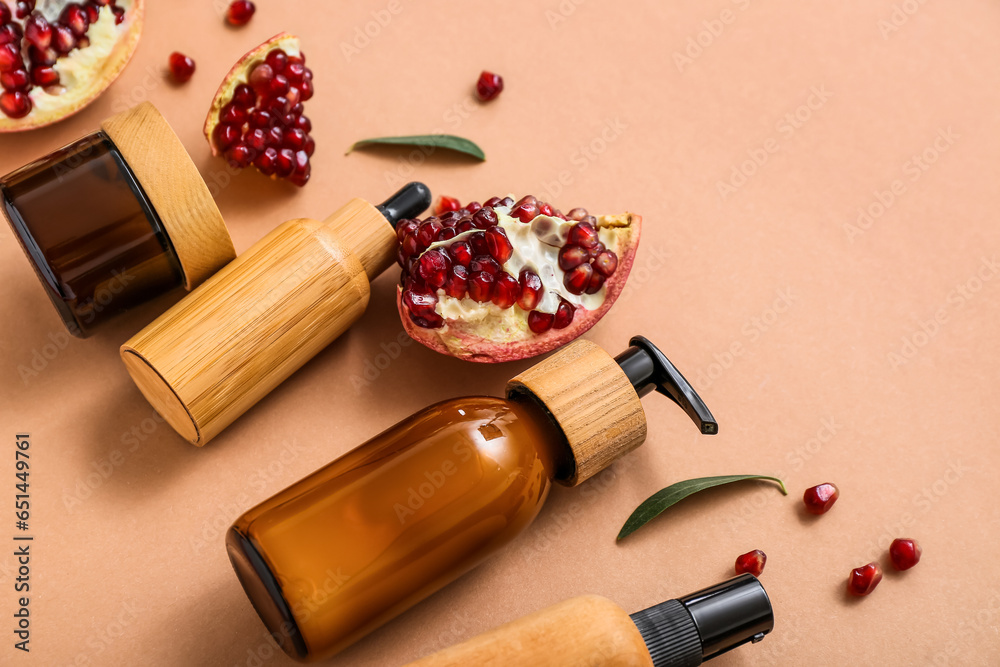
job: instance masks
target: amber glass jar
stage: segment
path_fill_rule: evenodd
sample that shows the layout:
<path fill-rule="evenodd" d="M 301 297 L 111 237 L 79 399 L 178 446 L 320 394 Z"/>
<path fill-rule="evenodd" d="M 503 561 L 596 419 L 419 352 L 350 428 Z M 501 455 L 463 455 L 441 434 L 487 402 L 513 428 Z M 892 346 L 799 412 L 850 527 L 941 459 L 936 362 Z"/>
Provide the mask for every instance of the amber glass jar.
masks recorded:
<path fill-rule="evenodd" d="M 167 123 L 151 105 L 142 105 L 108 120 L 101 129 L 1 178 L 0 189 L 3 211 L 48 294 L 70 332 L 84 338 L 103 322 L 135 305 L 182 286 L 190 289 L 236 256 L 229 236 L 205 183 Z"/>

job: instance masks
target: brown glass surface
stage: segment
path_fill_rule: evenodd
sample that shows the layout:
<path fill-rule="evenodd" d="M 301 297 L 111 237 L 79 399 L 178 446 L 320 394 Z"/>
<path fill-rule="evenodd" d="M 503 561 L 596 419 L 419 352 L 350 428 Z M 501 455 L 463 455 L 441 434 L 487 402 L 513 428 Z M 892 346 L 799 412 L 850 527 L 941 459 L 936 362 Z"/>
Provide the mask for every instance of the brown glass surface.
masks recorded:
<path fill-rule="evenodd" d="M 247 582 L 253 575 L 252 568 L 238 568 L 242 583 L 271 631 L 286 636 L 276 625 L 275 608 L 287 603 L 311 660 L 332 655 L 467 572 L 512 539 L 535 518 L 550 490 L 553 471 L 565 443 L 559 429 L 534 405 L 488 397 L 466 398 L 445 401 L 419 412 L 242 515 L 233 528 L 247 538 L 266 563 L 279 587 L 283 601 L 265 598 L 266 582 Z M 233 562 L 246 561 L 229 540 Z"/>
<path fill-rule="evenodd" d="M 103 132 L 97 132 L 5 176 L 0 182 L 5 213 L 57 309 L 74 335 L 87 336 L 101 321 L 182 284 L 181 270 L 169 242 L 139 186 L 115 147 Z"/>

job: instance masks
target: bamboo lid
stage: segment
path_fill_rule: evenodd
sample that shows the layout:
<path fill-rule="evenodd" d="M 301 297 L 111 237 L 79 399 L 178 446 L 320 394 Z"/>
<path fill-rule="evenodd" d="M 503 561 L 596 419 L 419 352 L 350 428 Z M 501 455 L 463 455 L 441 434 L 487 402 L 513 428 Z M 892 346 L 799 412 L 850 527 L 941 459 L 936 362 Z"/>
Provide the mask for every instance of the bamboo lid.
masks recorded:
<path fill-rule="evenodd" d="M 184 275 L 184 286 L 189 292 L 235 258 L 236 253 L 221 214 L 207 186 L 180 140 L 158 110 L 148 101 L 105 120 L 101 127 L 120 152 L 155 210 L 172 243 Z"/>
<path fill-rule="evenodd" d="M 507 386 L 507 397 L 527 394 L 538 400 L 549 412 L 561 428 L 572 451 L 575 465 L 571 476 L 558 481 L 572 487 L 595 475 L 644 442 L 647 430 L 645 416 L 639 396 L 628 377 L 613 357 L 596 344 L 585 340 L 576 340 L 543 361 L 512 379 Z"/>

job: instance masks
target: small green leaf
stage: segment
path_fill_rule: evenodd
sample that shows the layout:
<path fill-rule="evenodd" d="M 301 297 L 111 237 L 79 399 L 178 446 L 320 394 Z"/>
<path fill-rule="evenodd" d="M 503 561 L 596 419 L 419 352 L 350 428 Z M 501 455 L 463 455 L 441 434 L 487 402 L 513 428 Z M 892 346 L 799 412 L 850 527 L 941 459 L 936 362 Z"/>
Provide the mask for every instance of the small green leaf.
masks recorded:
<path fill-rule="evenodd" d="M 783 495 L 787 495 L 787 491 L 782 481 L 774 477 L 759 475 L 731 475 L 725 476 L 707 477 L 692 479 L 676 483 L 661 490 L 651 496 L 638 506 L 627 520 L 618 535 L 616 540 L 621 540 L 657 516 L 670 507 L 693 494 L 713 487 L 751 479 L 766 480 L 777 482 Z"/>
<path fill-rule="evenodd" d="M 373 138 L 361 140 L 353 144 L 347 152 L 348 154 L 356 149 L 379 145 L 418 146 L 426 146 L 436 148 L 442 148 L 467 154 L 482 160 L 486 159 L 484 152 L 480 147 L 470 140 L 453 135 L 445 134 L 431 134 L 427 135 L 421 135 L 390 137 Z"/>

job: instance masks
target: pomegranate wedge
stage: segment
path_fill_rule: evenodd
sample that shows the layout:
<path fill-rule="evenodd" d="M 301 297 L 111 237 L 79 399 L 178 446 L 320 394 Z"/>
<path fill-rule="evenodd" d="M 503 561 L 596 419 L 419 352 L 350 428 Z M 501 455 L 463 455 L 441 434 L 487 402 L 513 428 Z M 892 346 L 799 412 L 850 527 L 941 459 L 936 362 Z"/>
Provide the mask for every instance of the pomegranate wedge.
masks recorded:
<path fill-rule="evenodd" d="M 515 202 L 512 197 L 494 197 L 482 204 L 476 202 L 423 220 L 403 220 L 397 226 L 398 247 L 397 259 L 403 270 L 396 300 L 405 330 L 413 339 L 438 352 L 472 361 L 492 363 L 532 357 L 565 344 L 587 331 L 609 310 L 622 291 L 633 262 L 641 231 L 641 217 L 632 213 L 594 217 L 580 207 L 565 214 L 529 195 Z"/>

